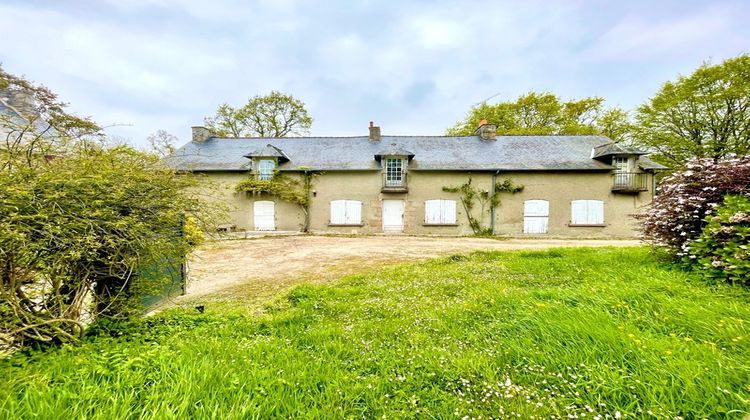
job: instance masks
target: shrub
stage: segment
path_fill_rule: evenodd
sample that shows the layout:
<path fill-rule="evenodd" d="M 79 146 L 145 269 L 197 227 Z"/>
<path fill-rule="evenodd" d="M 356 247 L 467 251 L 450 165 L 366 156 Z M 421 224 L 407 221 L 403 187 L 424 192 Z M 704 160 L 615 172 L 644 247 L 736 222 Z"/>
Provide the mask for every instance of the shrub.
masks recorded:
<path fill-rule="evenodd" d="M 666 247 L 671 253 L 679 258 L 688 258 L 691 243 L 698 238 L 707 222 L 707 216 L 714 214 L 718 206 L 722 204 L 726 195 L 750 195 L 750 156 L 737 159 L 715 162 L 710 159 L 697 159 L 688 163 L 686 169 L 676 172 L 663 180 L 652 203 L 644 214 L 639 217 L 643 220 L 642 232 L 645 239 L 655 245 Z"/>
<path fill-rule="evenodd" d="M 709 216 L 705 219 L 706 225 L 698 239 L 691 242 L 688 259 L 693 261 L 700 268 L 707 277 L 729 281 L 735 283 L 750 285 L 750 199 L 746 196 L 726 196 L 723 205 L 717 208 L 713 216 Z"/>

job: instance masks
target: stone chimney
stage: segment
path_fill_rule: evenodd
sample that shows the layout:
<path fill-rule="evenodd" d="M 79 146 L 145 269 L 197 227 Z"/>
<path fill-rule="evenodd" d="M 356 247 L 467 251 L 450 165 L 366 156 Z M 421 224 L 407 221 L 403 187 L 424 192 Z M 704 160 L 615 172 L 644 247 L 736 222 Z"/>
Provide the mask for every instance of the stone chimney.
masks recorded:
<path fill-rule="evenodd" d="M 479 126 L 475 131 L 475 135 L 477 135 L 483 140 L 496 140 L 497 132 L 496 125 L 490 123 L 484 119 L 480 121 Z"/>
<path fill-rule="evenodd" d="M 380 127 L 378 126 L 374 126 L 374 122 L 370 120 L 369 127 L 369 140 L 374 142 L 382 140 L 381 139 L 381 134 Z"/>
<path fill-rule="evenodd" d="M 192 142 L 197 143 L 202 143 L 213 136 L 210 130 L 205 127 L 201 126 L 192 126 Z"/>

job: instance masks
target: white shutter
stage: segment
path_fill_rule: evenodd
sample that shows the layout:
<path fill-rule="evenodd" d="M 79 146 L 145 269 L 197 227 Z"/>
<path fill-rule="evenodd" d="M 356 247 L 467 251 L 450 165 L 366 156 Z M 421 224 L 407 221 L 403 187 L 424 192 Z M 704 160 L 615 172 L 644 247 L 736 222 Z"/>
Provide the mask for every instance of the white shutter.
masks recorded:
<path fill-rule="evenodd" d="M 456 224 L 456 201 L 452 200 L 442 200 L 443 206 L 442 213 L 443 219 L 443 223 L 448 224 Z"/>
<path fill-rule="evenodd" d="M 331 214 L 330 215 L 330 223 L 335 225 L 342 224 L 346 224 L 346 202 L 347 201 L 343 200 L 330 201 Z"/>
<path fill-rule="evenodd" d="M 589 225 L 604 224 L 604 214 L 603 201 L 599 200 L 575 200 L 571 202 L 571 224 L 576 225 Z"/>
<path fill-rule="evenodd" d="M 587 207 L 586 200 L 575 200 L 571 202 L 571 224 L 576 225 L 587 224 Z"/>
<path fill-rule="evenodd" d="M 545 200 L 528 200 L 524 202 L 524 223 L 523 232 L 529 234 L 544 234 L 548 233 L 549 206 L 549 202 Z"/>
<path fill-rule="evenodd" d="M 440 224 L 441 209 L 440 200 L 426 200 L 425 203 L 425 224 Z"/>
<path fill-rule="evenodd" d="M 604 214 L 603 201 L 597 200 L 589 200 L 587 214 L 588 212 L 588 224 L 604 224 Z"/>
<path fill-rule="evenodd" d="M 347 224 L 356 225 L 361 224 L 361 211 L 362 203 L 359 201 L 346 200 L 345 203 L 345 223 Z"/>
<path fill-rule="evenodd" d="M 456 202 L 453 200 L 442 200 L 436 199 L 434 200 L 429 200 L 425 201 L 425 224 L 456 224 Z"/>

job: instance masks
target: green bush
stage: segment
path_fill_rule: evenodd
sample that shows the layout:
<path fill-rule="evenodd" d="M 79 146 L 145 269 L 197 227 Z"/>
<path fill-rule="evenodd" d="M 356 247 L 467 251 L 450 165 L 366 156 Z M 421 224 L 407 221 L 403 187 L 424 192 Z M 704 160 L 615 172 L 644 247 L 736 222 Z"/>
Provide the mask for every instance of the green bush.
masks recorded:
<path fill-rule="evenodd" d="M 707 277 L 719 280 L 726 280 L 730 282 L 750 285 L 750 198 L 743 195 L 729 195 L 725 197 L 723 205 L 717 208 L 715 214 L 705 218 L 706 225 L 698 239 L 691 244 L 688 259 L 700 268 Z"/>

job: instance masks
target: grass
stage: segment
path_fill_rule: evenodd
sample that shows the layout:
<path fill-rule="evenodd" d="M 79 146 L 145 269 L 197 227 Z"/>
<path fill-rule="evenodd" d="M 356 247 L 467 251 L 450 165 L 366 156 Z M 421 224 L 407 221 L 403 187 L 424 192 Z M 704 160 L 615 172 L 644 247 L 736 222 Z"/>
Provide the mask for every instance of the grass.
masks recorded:
<path fill-rule="evenodd" d="M 293 417 L 436 417 L 587 417 L 743 417 L 750 405 L 749 291 L 738 287 L 709 286 L 689 274 L 663 265 L 642 248 L 601 249 L 476 253 L 387 268 L 365 275 L 350 276 L 333 285 L 301 285 L 272 303 L 262 316 L 250 316 L 239 302 L 235 309 L 223 304 L 202 314 L 180 311 L 164 313 L 115 330 L 102 329 L 79 345 L 16 355 L 0 363 L 0 417 L 17 418 L 33 417 L 164 418 L 191 417 L 242 418 Z"/>

